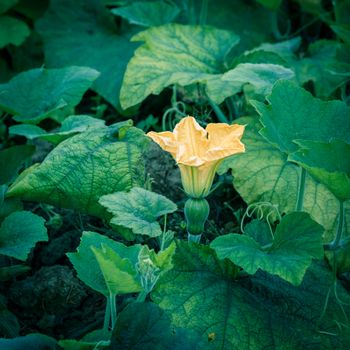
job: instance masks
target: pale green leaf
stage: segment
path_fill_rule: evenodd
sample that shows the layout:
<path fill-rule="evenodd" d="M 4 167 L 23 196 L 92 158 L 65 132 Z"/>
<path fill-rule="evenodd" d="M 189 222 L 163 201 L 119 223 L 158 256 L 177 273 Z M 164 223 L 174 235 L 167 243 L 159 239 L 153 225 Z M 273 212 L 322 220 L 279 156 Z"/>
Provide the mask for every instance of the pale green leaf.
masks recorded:
<path fill-rule="evenodd" d="M 12 135 L 25 136 L 28 140 L 32 140 L 39 137 L 47 134 L 47 132 L 39 126 L 31 124 L 17 124 L 19 125 L 14 125 L 9 127 L 9 134 Z"/>
<path fill-rule="evenodd" d="M 112 9 L 112 13 L 119 16 L 123 17 L 131 23 L 138 25 L 147 27 L 163 25 L 173 21 L 176 18 L 180 11 L 176 4 L 162 1 L 157 1 L 145 2 L 135 1 L 125 6 Z"/>
<path fill-rule="evenodd" d="M 76 253 L 66 253 L 69 259 L 77 272 L 78 277 L 86 284 L 93 289 L 106 296 L 110 296 L 109 285 L 112 270 L 115 269 L 116 277 L 121 278 L 120 283 L 123 283 L 123 279 L 126 277 L 122 270 L 118 272 L 116 264 L 120 262 L 128 267 L 129 271 L 131 267 L 135 267 L 138 260 L 138 256 L 141 246 L 139 245 L 135 245 L 128 247 L 105 236 L 94 232 L 84 232 L 81 238 L 81 241 Z M 108 253 L 113 260 L 108 261 L 108 256 L 105 255 L 100 251 L 102 246 L 107 247 Z M 94 249 L 98 252 L 96 256 L 93 250 Z M 113 259 L 117 256 L 116 260 Z M 100 268 L 100 263 L 102 264 Z"/>
<path fill-rule="evenodd" d="M 93 85 L 93 89 L 116 107 L 119 103 L 119 91 L 126 66 L 135 49 L 136 45 L 128 41 L 135 31 L 120 32 L 117 28 L 114 17 L 104 6 L 100 0 L 51 0 L 49 11 L 38 21 L 36 27 L 44 40 L 45 62 L 48 67 L 65 67 L 71 65 L 88 66 L 102 73 Z"/>
<path fill-rule="evenodd" d="M 26 23 L 16 18 L 8 16 L 2 15 L 0 18 L 0 48 L 4 48 L 6 46 L 10 44 L 17 46 L 21 45 L 24 41 L 30 34 L 30 30 Z"/>
<path fill-rule="evenodd" d="M 224 81 L 223 85 L 232 83 L 234 85 L 239 86 L 239 90 L 233 93 L 239 92 L 245 84 L 252 85 L 256 94 L 265 95 L 271 92 L 272 86 L 277 80 L 284 79 L 292 79 L 294 75 L 293 71 L 280 65 L 265 63 L 256 64 L 252 63 L 243 63 L 238 65 L 233 69 L 223 74 L 222 79 Z M 216 99 L 217 102 L 222 102 L 223 98 L 220 100 Z M 210 87 L 207 88 L 210 92 Z M 229 97 L 229 95 L 223 97 Z"/>
<path fill-rule="evenodd" d="M 138 292 L 142 290 L 141 284 L 137 279 L 137 272 L 135 267 L 129 259 L 121 257 L 113 248 L 103 243 L 99 247 L 91 247 L 101 271 L 109 293 L 109 295 L 118 295 Z"/>
<path fill-rule="evenodd" d="M 122 108 L 128 108 L 141 102 L 151 94 L 158 94 L 165 88 L 173 84 L 178 84 L 184 86 L 197 82 L 205 83 L 209 79 L 220 79 L 220 74 L 225 71 L 224 66 L 226 54 L 239 42 L 239 37 L 232 32 L 221 30 L 208 26 L 200 26 L 173 24 L 169 24 L 159 27 L 151 28 L 136 35 L 132 40 L 145 42 L 142 46 L 137 49 L 134 56 L 129 63 L 125 74 L 120 96 Z"/>
<path fill-rule="evenodd" d="M 91 68 L 74 66 L 60 69 L 52 69 L 38 68 L 21 73 L 5 84 L 0 85 L 0 109 L 14 115 L 16 121 L 36 123 L 45 118 L 52 112 L 65 106 L 73 107 L 79 103 L 83 95 L 90 87 L 94 80 L 98 77 L 99 73 Z"/>
<path fill-rule="evenodd" d="M 45 220 L 41 217 L 30 212 L 25 211 L 13 212 L 7 217 L 5 218 L 0 227 L 0 254 L 10 256 L 23 261 L 26 260 L 31 250 L 38 241 L 48 241 L 47 230 L 44 224 Z"/>
<path fill-rule="evenodd" d="M 268 53 L 272 53 L 277 54 L 281 58 L 285 60 L 285 63 L 291 59 L 295 59 L 295 54 L 300 47 L 301 43 L 301 37 L 296 37 L 291 39 L 286 40 L 275 43 L 264 43 L 247 52 L 243 53 L 246 55 L 253 53 L 257 53 L 261 54 Z M 269 60 L 264 62 L 269 63 Z"/>
<path fill-rule="evenodd" d="M 141 271 L 143 267 L 152 265 L 161 274 L 169 270 L 173 267 L 172 262 L 172 258 L 175 252 L 176 246 L 173 241 L 167 248 L 156 253 L 153 249 L 149 249 L 148 245 L 143 245 L 141 249 L 139 254 L 138 259 L 139 270 Z"/>
<path fill-rule="evenodd" d="M 205 343 L 200 349 L 241 350 L 280 349 L 299 350 L 328 350 L 335 349 L 344 350 L 348 349 L 349 334 L 345 326 L 342 332 L 337 325 L 345 320 L 333 293 L 329 296 L 328 305 L 324 316 L 317 325 L 324 305 L 329 287 L 333 287 L 332 274 L 325 266 L 315 265 L 308 270 L 302 284 L 297 287 L 276 277 L 263 273 L 241 278 L 232 276 L 232 262 L 218 260 L 215 253 L 208 247 L 179 241 L 174 259 L 174 268 L 162 277 L 152 295 L 152 299 L 172 317 L 173 325 L 195 331 Z M 338 283 L 339 296 L 347 303 L 348 298 L 346 290 Z M 346 314 L 350 312 L 349 305 L 343 305 Z M 325 332 L 335 332 L 338 336 L 330 335 Z"/>
<path fill-rule="evenodd" d="M 123 122 L 114 125 L 85 132 L 74 136 L 60 143 L 45 159 L 40 165 L 36 164 L 24 172 L 9 189 L 7 196 L 20 198 L 27 200 L 48 203 L 56 206 L 75 209 L 86 213 L 104 218 L 111 217 L 99 203 L 98 199 L 103 195 L 119 191 L 125 191 L 136 185 L 142 185 L 144 181 L 144 168 L 142 156 L 142 146 L 147 141 L 142 131 L 130 126 L 129 122 Z"/>
<path fill-rule="evenodd" d="M 134 187 L 128 193 L 124 192 L 115 193 L 104 196 L 99 200 L 99 203 L 106 207 L 109 212 L 113 214 L 111 221 L 112 224 L 118 225 L 132 229 L 135 234 L 140 234 L 155 237 L 161 235 L 162 233 L 161 227 L 157 221 L 158 217 L 173 212 L 177 210 L 177 205 L 165 197 L 142 188 Z"/>

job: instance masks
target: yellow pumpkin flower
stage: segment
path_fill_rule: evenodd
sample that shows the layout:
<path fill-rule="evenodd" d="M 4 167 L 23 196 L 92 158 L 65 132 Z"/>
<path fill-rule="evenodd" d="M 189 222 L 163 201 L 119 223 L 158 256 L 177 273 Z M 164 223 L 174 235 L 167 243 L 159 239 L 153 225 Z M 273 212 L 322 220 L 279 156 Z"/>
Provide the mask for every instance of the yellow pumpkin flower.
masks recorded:
<path fill-rule="evenodd" d="M 193 117 L 188 116 L 182 119 L 176 126 L 173 132 L 150 132 L 146 134 L 164 150 L 170 153 L 179 165 L 183 187 L 188 196 L 194 198 L 204 198 L 209 194 L 217 169 L 221 162 L 226 158 L 234 154 L 244 152 L 245 147 L 241 140 L 245 126 L 236 124 L 230 125 L 223 123 L 211 123 L 207 125 L 206 129 L 202 128 Z"/>

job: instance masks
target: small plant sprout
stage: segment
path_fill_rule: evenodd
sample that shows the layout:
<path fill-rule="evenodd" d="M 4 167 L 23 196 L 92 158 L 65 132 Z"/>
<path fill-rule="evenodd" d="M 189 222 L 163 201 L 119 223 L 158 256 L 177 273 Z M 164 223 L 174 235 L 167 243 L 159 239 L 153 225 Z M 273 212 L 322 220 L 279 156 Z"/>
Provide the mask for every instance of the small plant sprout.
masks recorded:
<path fill-rule="evenodd" d="M 207 125 L 206 129 L 202 128 L 193 117 L 188 116 L 182 119 L 175 127 L 173 132 L 149 132 L 147 135 L 163 149 L 171 154 L 176 161 L 180 169 L 181 175 L 182 185 L 188 198 L 185 204 L 185 217 L 187 222 L 188 240 L 191 241 L 199 242 L 204 229 L 204 225 L 209 215 L 209 204 L 205 198 L 209 195 L 216 172 L 219 166 L 224 159 L 235 154 L 245 152 L 245 147 L 241 140 L 245 126 L 236 124 L 230 125 L 223 123 L 211 123 Z"/>
<path fill-rule="evenodd" d="M 155 264 L 152 260 L 150 254 L 149 249 L 144 246 L 141 250 L 138 256 L 138 262 L 136 265 L 137 270 L 140 276 L 141 284 L 143 289 L 136 300 L 140 302 L 143 302 L 148 294 L 152 291 L 159 278 L 161 270 Z"/>

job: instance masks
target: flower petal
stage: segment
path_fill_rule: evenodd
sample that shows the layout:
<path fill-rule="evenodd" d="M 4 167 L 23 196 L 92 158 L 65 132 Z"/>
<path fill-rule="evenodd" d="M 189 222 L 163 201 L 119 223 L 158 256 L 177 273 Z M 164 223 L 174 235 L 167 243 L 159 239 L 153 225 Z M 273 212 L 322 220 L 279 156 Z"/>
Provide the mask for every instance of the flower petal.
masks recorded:
<path fill-rule="evenodd" d="M 208 133 L 209 146 L 208 146 L 206 155 L 205 157 L 206 161 L 211 161 L 225 158 L 234 154 L 244 152 L 245 148 L 244 144 L 240 141 L 243 135 L 245 127 L 244 125 L 237 125 L 239 124 L 230 125 L 223 123 L 212 123 L 207 125 L 206 130 Z"/>
<path fill-rule="evenodd" d="M 168 131 L 164 132 L 157 133 L 152 131 L 153 132 L 148 132 L 147 135 L 149 137 L 155 142 L 164 150 L 172 154 L 172 155 L 176 160 L 176 155 L 178 151 L 178 145 L 176 141 L 176 139 L 173 133 Z"/>
<path fill-rule="evenodd" d="M 207 138 L 207 133 L 196 121 L 193 117 L 185 117 L 177 124 L 175 128 L 173 133 L 175 137 L 177 142 L 177 143 L 182 146 L 178 148 L 178 152 L 175 159 L 179 163 L 189 165 L 198 166 L 204 163 L 204 159 L 203 158 L 207 149 L 209 142 Z"/>

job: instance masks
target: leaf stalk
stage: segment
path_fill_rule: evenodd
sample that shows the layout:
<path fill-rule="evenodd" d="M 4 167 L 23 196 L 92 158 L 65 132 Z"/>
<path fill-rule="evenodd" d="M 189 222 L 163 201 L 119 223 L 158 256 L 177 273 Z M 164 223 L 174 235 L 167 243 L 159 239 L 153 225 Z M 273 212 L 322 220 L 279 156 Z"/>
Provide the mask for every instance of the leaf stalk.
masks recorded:
<path fill-rule="evenodd" d="M 306 172 L 305 168 L 301 167 L 300 168 L 300 172 L 297 197 L 296 207 L 296 211 L 301 211 L 303 210 L 304 198 L 305 190 L 306 176 Z"/>

